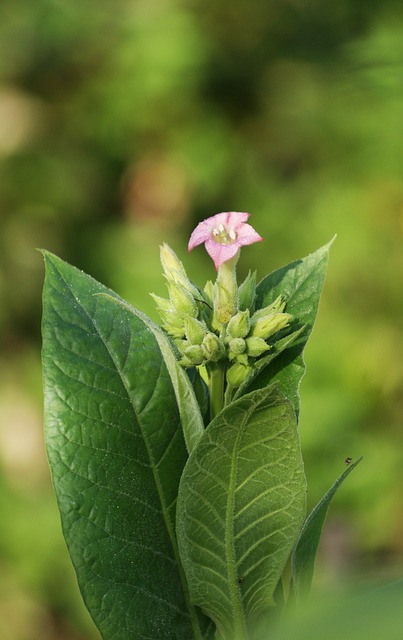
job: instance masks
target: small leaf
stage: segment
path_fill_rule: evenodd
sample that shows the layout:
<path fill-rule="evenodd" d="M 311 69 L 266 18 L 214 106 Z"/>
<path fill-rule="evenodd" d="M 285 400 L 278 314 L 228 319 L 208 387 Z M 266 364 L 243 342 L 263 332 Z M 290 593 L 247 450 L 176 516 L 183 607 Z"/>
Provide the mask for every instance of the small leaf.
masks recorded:
<path fill-rule="evenodd" d="M 189 602 L 187 584 L 179 561 L 174 526 L 177 491 L 187 454 L 172 382 L 155 336 L 145 321 L 106 296 L 116 295 L 88 276 L 49 253 L 45 253 L 46 274 L 43 298 L 43 358 L 45 397 L 45 424 L 47 451 L 62 520 L 63 530 L 85 602 L 104 640 L 144 640 L 154 638 L 183 640 L 208 638 L 207 622 Z"/>
<path fill-rule="evenodd" d="M 298 260 L 270 274 L 259 283 L 256 290 L 257 300 L 255 308 L 259 309 L 269 305 L 280 295 L 284 297 L 287 303 L 285 311 L 291 314 L 300 326 L 304 325 L 304 329 L 292 345 L 288 348 L 267 367 L 253 380 L 249 390 L 262 388 L 274 382 L 278 382 L 282 392 L 291 402 L 297 415 L 299 414 L 299 385 L 305 371 L 305 366 L 302 353 L 313 327 L 316 316 L 327 267 L 330 248 L 332 241 L 304 259 Z"/>
<path fill-rule="evenodd" d="M 312 511 L 306 520 L 303 526 L 292 555 L 291 565 L 292 577 L 292 586 L 293 594 L 297 601 L 309 594 L 312 581 L 317 550 L 319 545 L 323 527 L 329 506 L 331 501 L 339 487 L 356 466 L 361 462 L 362 456 L 354 462 L 341 474 Z"/>
<path fill-rule="evenodd" d="M 244 396 L 221 411 L 210 424 L 187 462 L 180 484 L 177 509 L 177 532 L 180 554 L 188 581 L 192 602 L 202 608 L 217 624 L 217 638 L 228 640 L 243 640 L 248 638 L 261 617 L 265 617 L 273 604 L 273 594 L 304 519 L 305 510 L 306 486 L 294 412 L 289 402 L 274 388 L 266 388 Z"/>

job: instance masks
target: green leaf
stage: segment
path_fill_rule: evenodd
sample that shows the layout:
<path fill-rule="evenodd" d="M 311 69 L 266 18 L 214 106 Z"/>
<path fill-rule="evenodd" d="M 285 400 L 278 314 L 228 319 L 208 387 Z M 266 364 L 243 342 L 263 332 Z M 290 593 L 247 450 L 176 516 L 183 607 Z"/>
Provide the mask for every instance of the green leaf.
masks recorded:
<path fill-rule="evenodd" d="M 309 594 L 313 576 L 316 555 L 320 540 L 324 523 L 330 503 L 340 485 L 360 462 L 363 458 L 361 457 L 353 463 L 341 474 L 312 511 L 306 520 L 302 528 L 296 545 L 293 551 L 291 562 L 292 580 L 292 592 L 297 601 Z"/>
<path fill-rule="evenodd" d="M 201 376 L 199 370 L 195 367 L 187 368 L 186 371 L 192 385 L 202 418 L 205 425 L 210 421 L 209 400 L 209 390 L 207 385 Z"/>
<path fill-rule="evenodd" d="M 187 462 L 180 484 L 177 508 L 177 531 L 179 550 L 188 581 L 192 602 L 202 608 L 217 624 L 217 638 L 229 640 L 245 640 L 252 637 L 253 629 L 268 612 L 273 604 L 273 594 L 302 524 L 305 514 L 306 486 L 294 412 L 289 402 L 274 388 L 266 388 L 244 396 L 221 411 L 210 424 Z"/>
<path fill-rule="evenodd" d="M 142 320 L 147 327 L 152 331 L 160 349 L 166 366 L 168 370 L 174 390 L 180 414 L 182 427 L 188 452 L 190 453 L 201 437 L 204 431 L 204 424 L 199 404 L 192 384 L 184 369 L 180 366 L 173 350 L 174 348 L 168 337 L 156 323 L 115 294 L 112 295 L 106 294 L 109 299 L 122 306 Z"/>
<path fill-rule="evenodd" d="M 305 366 L 302 353 L 313 327 L 317 312 L 322 288 L 326 272 L 331 242 L 303 259 L 298 260 L 270 274 L 259 283 L 256 290 L 257 299 L 256 308 L 259 309 L 269 305 L 281 294 L 287 302 L 286 312 L 292 314 L 299 328 L 304 327 L 297 339 L 254 378 L 248 390 L 262 388 L 274 382 L 278 382 L 282 392 L 291 402 L 297 415 L 299 414 L 299 386 L 305 371 Z"/>
<path fill-rule="evenodd" d="M 177 490 L 187 454 L 172 382 L 154 334 L 142 319 L 100 293 L 116 295 L 88 276 L 49 253 L 45 253 L 46 274 L 43 298 L 43 357 L 45 400 L 45 424 L 47 451 L 62 520 L 63 530 L 85 602 L 104 640 L 140 640 L 160 638 L 182 640 L 207 638 L 206 621 L 189 603 L 187 584 L 179 561 L 174 525 Z"/>
<path fill-rule="evenodd" d="M 305 328 L 303 325 L 301 328 L 287 335 L 283 338 L 275 342 L 270 351 L 267 355 L 260 358 L 255 362 L 247 377 L 237 390 L 233 399 L 235 400 L 245 394 L 251 386 L 253 380 L 277 357 L 285 350 L 289 348 L 296 340 Z"/>

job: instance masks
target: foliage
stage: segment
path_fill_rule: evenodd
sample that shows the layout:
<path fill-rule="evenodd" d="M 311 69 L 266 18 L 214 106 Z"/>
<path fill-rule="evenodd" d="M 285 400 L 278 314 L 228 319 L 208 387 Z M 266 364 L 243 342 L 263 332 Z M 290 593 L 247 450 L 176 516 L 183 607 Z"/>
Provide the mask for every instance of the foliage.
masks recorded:
<path fill-rule="evenodd" d="M 306 455 L 306 471 L 313 490 L 308 500 L 313 506 L 338 472 L 345 456 L 364 454 L 367 463 L 342 491 L 334 507 L 335 523 L 343 522 L 347 530 L 347 563 L 328 550 L 319 581 L 354 575 L 398 575 L 402 550 L 400 511 L 402 486 L 401 424 L 403 371 L 401 366 L 403 305 L 401 293 L 402 251 L 401 103 L 402 5 L 394 0 L 295 3 L 227 2 L 109 2 L 95 3 L 3 0 L 0 24 L 0 398 L 2 482 L 1 503 L 16 499 L 1 527 L 0 549 L 16 585 L 16 611 L 27 590 L 34 613 L 19 614 L 8 626 L 13 640 L 19 636 L 15 625 L 31 618 L 41 631 L 26 631 L 24 639 L 79 635 L 80 622 L 69 631 L 63 606 L 52 603 L 57 594 L 68 604 L 70 620 L 80 616 L 63 569 L 54 587 L 47 554 L 42 552 L 41 533 L 45 526 L 50 547 L 60 549 L 58 521 L 48 496 L 47 476 L 39 444 L 41 413 L 40 375 L 38 369 L 41 263 L 33 247 L 46 247 L 88 271 L 155 318 L 149 291 L 160 293 L 155 247 L 163 238 L 179 249 L 187 232 L 204 216 L 230 207 L 252 211 L 268 247 L 264 262 L 274 268 L 290 257 L 304 255 L 338 232 L 332 270 L 315 337 L 306 354 L 310 375 L 303 382 L 304 409 L 300 418 L 300 434 Z M 35 581 L 25 574 L 33 559 L 22 541 L 24 512 L 35 543 Z M 202 258 L 191 256 L 192 278 L 201 281 L 208 268 Z M 42 518 L 31 517 L 33 486 Z M 252 265 L 261 270 L 259 252 L 250 248 Z"/>
<path fill-rule="evenodd" d="M 298 391 L 303 349 L 316 314 L 329 246 L 265 278 L 259 286 L 257 314 L 281 291 L 290 304 L 298 331 L 295 340 L 274 352 L 280 364 L 274 371 L 264 355 L 256 390 L 240 389 L 242 396 L 217 408 L 211 395 L 212 420 L 205 429 L 190 377 L 180 370 L 167 336 L 154 323 L 90 277 L 45 251 L 46 277 L 43 298 L 43 353 L 46 445 L 65 536 L 86 605 L 104 638 L 175 638 L 256 640 L 271 621 L 274 605 L 281 606 L 276 594 L 293 547 L 291 587 L 297 598 L 310 589 L 316 552 L 329 501 L 354 465 L 341 476 L 305 523 L 306 483 L 297 428 Z M 164 250 L 174 268 L 165 262 L 167 273 L 196 291 L 175 255 Z M 228 271 L 227 262 L 219 267 L 217 282 Z M 216 382 L 216 374 L 211 379 L 210 396 Z M 281 330 L 277 341 L 284 342 Z"/>

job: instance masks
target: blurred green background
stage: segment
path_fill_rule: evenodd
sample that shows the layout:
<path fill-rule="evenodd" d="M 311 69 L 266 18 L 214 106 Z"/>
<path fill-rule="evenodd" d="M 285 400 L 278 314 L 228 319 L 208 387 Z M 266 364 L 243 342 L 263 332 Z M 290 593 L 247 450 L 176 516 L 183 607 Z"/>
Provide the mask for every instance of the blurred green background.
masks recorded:
<path fill-rule="evenodd" d="M 316 249 L 337 233 L 319 316 L 306 356 L 308 371 L 302 385 L 301 434 L 310 489 L 309 500 L 312 505 L 344 468 L 344 458 L 364 455 L 364 460 L 341 489 L 327 523 L 315 583 L 318 594 L 344 583 L 383 583 L 403 575 L 403 321 L 403 6 L 400 0 L 248 0 L 214 1 L 199 0 L 1 0 L 0 15 L 0 635 L 3 640 L 91 640 L 99 637 L 82 605 L 64 545 L 43 446 L 40 358 L 40 300 L 44 269 L 36 247 L 46 248 L 93 275 L 156 319 L 149 291 L 165 295 L 157 245 L 166 240 L 184 261 L 190 276 L 200 285 L 215 275 L 213 264 L 201 248 L 186 256 L 187 238 L 199 220 L 223 210 L 251 211 L 251 223 L 266 241 L 244 249 L 239 266 L 240 277 L 252 266 L 260 276 Z"/>

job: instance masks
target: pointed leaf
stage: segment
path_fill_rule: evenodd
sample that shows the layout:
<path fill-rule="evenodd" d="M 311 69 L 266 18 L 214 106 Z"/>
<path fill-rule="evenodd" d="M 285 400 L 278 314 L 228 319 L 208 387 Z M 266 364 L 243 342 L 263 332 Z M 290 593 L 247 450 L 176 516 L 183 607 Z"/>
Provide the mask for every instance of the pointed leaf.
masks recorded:
<path fill-rule="evenodd" d="M 317 550 L 319 545 L 323 527 L 330 503 L 336 492 L 342 483 L 353 470 L 361 461 L 363 457 L 360 457 L 345 470 L 338 478 L 311 512 L 304 524 L 293 552 L 291 564 L 292 576 L 292 584 L 293 594 L 297 600 L 304 596 L 308 595 L 312 581 Z"/>
<path fill-rule="evenodd" d="M 260 618 L 266 615 L 273 603 L 273 593 L 302 524 L 305 512 L 306 485 L 294 413 L 290 404 L 275 388 L 266 388 L 244 396 L 221 411 L 210 424 L 187 462 L 180 484 L 177 509 L 177 532 L 180 554 L 187 577 L 192 601 L 203 609 L 216 623 L 220 639 L 245 640 Z"/>
<path fill-rule="evenodd" d="M 192 450 L 199 440 L 204 431 L 204 424 L 199 405 L 194 390 L 193 386 L 188 376 L 184 370 L 179 364 L 173 350 L 173 347 L 169 339 L 159 326 L 141 312 L 115 294 L 111 295 L 108 294 L 109 299 L 122 306 L 142 320 L 147 327 L 152 331 L 161 351 L 166 366 L 168 370 L 175 393 L 178 406 L 181 418 L 181 422 L 188 452 Z"/>
<path fill-rule="evenodd" d="M 262 308 L 270 304 L 281 294 L 287 302 L 286 312 L 292 314 L 299 326 L 305 325 L 304 329 L 292 345 L 288 348 L 267 367 L 252 381 L 249 390 L 262 388 L 276 381 L 280 384 L 280 388 L 283 393 L 291 402 L 297 415 L 299 411 L 299 385 L 305 371 L 305 366 L 302 353 L 313 327 L 316 316 L 328 262 L 329 249 L 332 241 L 304 259 L 298 260 L 270 274 L 259 283 L 256 290 L 257 299 L 256 308 Z"/>
<path fill-rule="evenodd" d="M 174 518 L 178 484 L 187 455 L 172 383 L 154 335 L 143 320 L 109 299 L 95 294 L 103 293 L 114 294 L 91 278 L 52 255 L 45 252 L 46 274 L 43 301 L 43 356 L 45 399 L 45 423 L 47 451 L 62 520 L 63 530 L 85 602 L 104 640 L 138 640 L 160 638 L 182 640 L 205 637 L 200 629 L 204 623 L 189 602 L 186 582 L 179 562 L 174 531 Z"/>
<path fill-rule="evenodd" d="M 204 432 L 204 423 L 194 389 L 185 371 L 178 363 L 168 339 L 157 325 L 153 325 L 152 330 L 156 338 L 170 375 L 174 389 L 180 414 L 183 431 L 188 452 L 191 452 L 198 442 Z"/>

